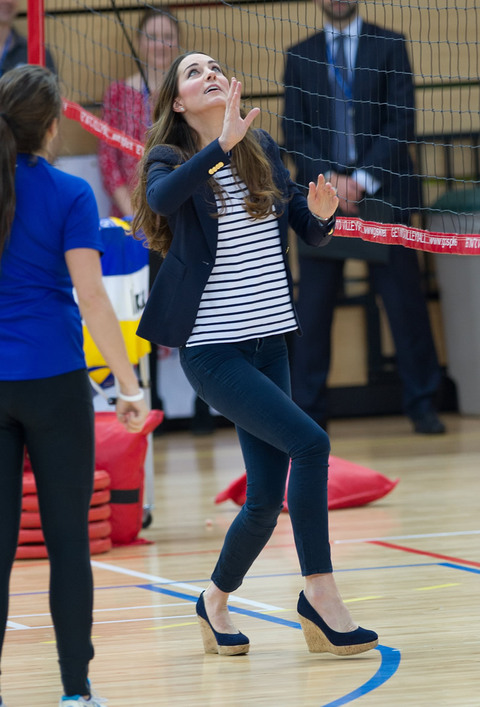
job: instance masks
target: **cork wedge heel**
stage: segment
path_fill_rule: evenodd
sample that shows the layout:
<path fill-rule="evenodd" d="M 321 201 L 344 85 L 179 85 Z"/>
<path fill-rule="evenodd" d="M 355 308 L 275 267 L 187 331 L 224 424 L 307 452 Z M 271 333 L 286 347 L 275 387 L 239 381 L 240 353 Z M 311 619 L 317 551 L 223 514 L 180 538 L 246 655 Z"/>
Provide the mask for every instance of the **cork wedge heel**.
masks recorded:
<path fill-rule="evenodd" d="M 302 590 L 299 596 L 297 610 L 305 640 L 310 652 L 318 653 L 327 652 L 339 656 L 349 656 L 365 652 L 374 648 L 378 645 L 378 635 L 373 631 L 359 627 L 353 631 L 343 633 L 332 630 L 309 603 Z"/>
<path fill-rule="evenodd" d="M 248 637 L 240 632 L 234 634 L 217 632 L 212 626 L 208 618 L 206 611 L 202 592 L 197 602 L 196 609 L 197 617 L 200 627 L 205 653 L 210 653 L 228 656 L 248 654 L 250 645 Z"/>

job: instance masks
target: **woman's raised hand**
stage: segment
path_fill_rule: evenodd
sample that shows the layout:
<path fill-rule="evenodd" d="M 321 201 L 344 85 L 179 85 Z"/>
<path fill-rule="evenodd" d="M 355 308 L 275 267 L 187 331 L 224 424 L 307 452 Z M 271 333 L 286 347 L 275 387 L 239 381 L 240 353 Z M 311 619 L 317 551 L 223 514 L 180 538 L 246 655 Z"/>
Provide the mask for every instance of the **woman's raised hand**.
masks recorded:
<path fill-rule="evenodd" d="M 310 182 L 307 200 L 310 211 L 318 217 L 325 220 L 329 219 L 334 213 L 338 207 L 339 201 L 336 190 L 331 183 L 326 181 L 324 175 L 320 174 L 316 182 Z"/>
<path fill-rule="evenodd" d="M 243 119 L 240 114 L 241 82 L 232 77 L 226 103 L 225 114 L 222 133 L 219 139 L 219 144 L 225 152 L 229 152 L 236 144 L 242 140 L 251 124 L 261 111 L 258 107 L 252 108 Z"/>

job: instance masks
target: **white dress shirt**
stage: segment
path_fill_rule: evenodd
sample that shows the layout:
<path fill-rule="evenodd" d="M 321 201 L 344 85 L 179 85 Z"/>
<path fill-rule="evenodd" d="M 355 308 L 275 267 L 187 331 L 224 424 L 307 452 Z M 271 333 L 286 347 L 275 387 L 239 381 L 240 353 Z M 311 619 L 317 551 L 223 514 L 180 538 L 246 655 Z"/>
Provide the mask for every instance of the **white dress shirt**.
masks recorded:
<path fill-rule="evenodd" d="M 327 55 L 331 57 L 335 57 L 335 41 L 341 33 L 344 37 L 344 49 L 347 68 L 351 78 L 350 84 L 352 85 L 359 40 L 363 23 L 363 20 L 358 14 L 347 27 L 341 31 L 329 23 L 325 23 L 324 28 L 327 46 Z M 350 175 L 366 193 L 373 194 L 381 188 L 381 183 L 375 179 L 366 171 L 362 169 L 357 169 Z M 334 68 L 330 63 L 329 70 L 329 76 L 332 81 L 335 81 Z M 356 162 L 356 155 L 352 155 L 352 162 Z"/>

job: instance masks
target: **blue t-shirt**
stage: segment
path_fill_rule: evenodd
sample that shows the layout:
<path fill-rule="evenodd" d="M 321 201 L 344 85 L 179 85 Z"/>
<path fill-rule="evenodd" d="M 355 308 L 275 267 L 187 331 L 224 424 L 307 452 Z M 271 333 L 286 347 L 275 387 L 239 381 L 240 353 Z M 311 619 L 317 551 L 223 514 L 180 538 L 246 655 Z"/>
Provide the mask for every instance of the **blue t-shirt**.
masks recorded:
<path fill-rule="evenodd" d="M 81 316 L 73 295 L 73 288 L 65 260 L 65 251 L 77 248 L 90 248 L 102 252 L 97 205 L 92 189 L 85 180 L 65 173 L 53 167 L 44 158 L 18 154 L 16 176 L 16 209 L 12 229 L 0 262 L 0 380 L 26 380 L 50 377 L 85 367 Z"/>

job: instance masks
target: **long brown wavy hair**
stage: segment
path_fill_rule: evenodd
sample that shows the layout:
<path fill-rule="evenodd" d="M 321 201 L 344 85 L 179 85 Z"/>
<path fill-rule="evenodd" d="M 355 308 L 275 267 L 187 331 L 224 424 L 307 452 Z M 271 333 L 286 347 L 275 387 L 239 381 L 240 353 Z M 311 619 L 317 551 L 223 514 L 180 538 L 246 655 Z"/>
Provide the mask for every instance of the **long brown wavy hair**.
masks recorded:
<path fill-rule="evenodd" d="M 61 98 L 57 78 L 52 72 L 45 68 L 33 65 L 24 65 L 6 72 L 0 79 L 0 258 L 7 241 L 15 214 L 16 199 L 15 190 L 15 172 L 17 152 L 32 154 L 41 149 L 48 129 L 55 118 L 59 118 L 61 111 Z"/>
<path fill-rule="evenodd" d="M 158 251 L 165 257 L 173 238 L 165 217 L 157 214 L 149 207 L 146 198 L 147 171 L 146 167 L 150 151 L 154 146 L 163 145 L 171 147 L 178 155 L 178 164 L 190 159 L 199 149 L 199 136 L 188 124 L 182 114 L 173 110 L 173 104 L 178 95 L 178 67 L 185 57 L 203 52 L 190 51 L 179 56 L 172 62 L 159 92 L 153 115 L 153 124 L 148 132 L 144 155 L 139 163 L 137 184 L 132 195 L 132 201 L 135 215 L 132 226 L 133 234 L 143 231 L 151 249 Z M 245 199 L 245 208 L 248 215 L 254 218 L 264 218 L 274 212 L 274 206 L 281 204 L 282 196 L 274 181 L 271 166 L 253 130 L 248 130 L 243 139 L 233 148 L 231 162 L 239 177 L 247 187 L 249 194 Z M 225 204 L 224 198 L 216 180 L 211 179 L 210 183 L 213 190 Z"/>

